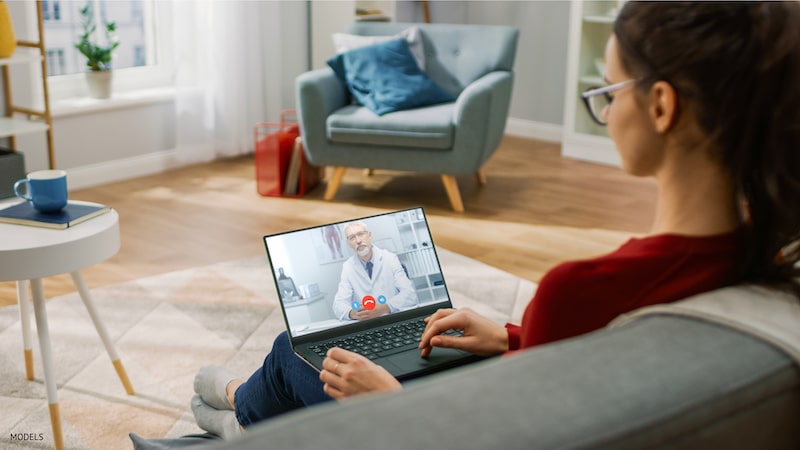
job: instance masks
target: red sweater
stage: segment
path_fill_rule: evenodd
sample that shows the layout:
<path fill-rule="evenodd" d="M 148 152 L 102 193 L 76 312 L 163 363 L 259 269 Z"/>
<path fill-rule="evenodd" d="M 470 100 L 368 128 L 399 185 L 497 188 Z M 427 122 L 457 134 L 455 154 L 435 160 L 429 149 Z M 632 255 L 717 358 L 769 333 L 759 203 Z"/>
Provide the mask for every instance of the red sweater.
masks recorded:
<path fill-rule="evenodd" d="M 550 270 L 542 279 L 532 300 L 525 309 L 521 326 L 507 324 L 510 350 L 522 349 L 582 334 L 602 328 L 619 315 L 649 305 L 672 302 L 697 294 L 735 283 L 743 236 L 740 232 L 709 237 L 691 237 L 675 235 L 661 235 L 629 240 L 613 253 L 593 259 L 564 263 Z"/>

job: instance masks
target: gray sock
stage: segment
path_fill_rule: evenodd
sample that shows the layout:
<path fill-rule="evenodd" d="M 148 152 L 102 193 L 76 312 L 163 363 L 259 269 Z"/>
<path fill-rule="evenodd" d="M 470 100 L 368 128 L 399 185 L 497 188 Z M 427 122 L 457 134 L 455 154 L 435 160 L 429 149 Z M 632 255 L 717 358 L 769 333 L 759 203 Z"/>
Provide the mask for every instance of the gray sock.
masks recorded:
<path fill-rule="evenodd" d="M 205 403 L 214 408 L 220 410 L 234 410 L 228 398 L 226 390 L 227 386 L 230 382 L 238 377 L 223 367 L 215 366 L 207 366 L 200 369 L 194 380 L 194 390 L 202 399 Z"/>
<path fill-rule="evenodd" d="M 191 404 L 191 408 L 198 426 L 204 430 L 222 437 L 226 440 L 232 439 L 243 434 L 243 432 L 232 410 L 219 410 L 212 407 L 204 402 L 199 395 L 195 395 L 192 399 Z"/>

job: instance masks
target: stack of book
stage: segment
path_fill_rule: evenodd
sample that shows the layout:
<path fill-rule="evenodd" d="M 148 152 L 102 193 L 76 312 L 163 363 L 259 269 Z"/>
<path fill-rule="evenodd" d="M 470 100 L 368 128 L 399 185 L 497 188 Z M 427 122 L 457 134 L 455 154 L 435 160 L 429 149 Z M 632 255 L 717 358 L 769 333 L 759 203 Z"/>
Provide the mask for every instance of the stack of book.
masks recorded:
<path fill-rule="evenodd" d="M 306 159 L 302 137 L 297 137 L 294 142 L 286 169 L 282 187 L 282 195 L 286 196 L 299 197 L 318 183 L 322 177 L 322 168 L 310 164 Z"/>
<path fill-rule="evenodd" d="M 20 225 L 54 229 L 66 229 L 84 222 L 110 211 L 112 209 L 108 206 L 94 203 L 74 201 L 70 201 L 62 210 L 52 213 L 43 213 L 37 210 L 28 202 L 23 202 L 0 210 L 0 223 Z"/>
<path fill-rule="evenodd" d="M 283 193 L 286 195 L 296 195 L 298 191 L 302 163 L 304 159 L 304 151 L 301 137 L 297 137 L 295 140 L 285 177 Z"/>

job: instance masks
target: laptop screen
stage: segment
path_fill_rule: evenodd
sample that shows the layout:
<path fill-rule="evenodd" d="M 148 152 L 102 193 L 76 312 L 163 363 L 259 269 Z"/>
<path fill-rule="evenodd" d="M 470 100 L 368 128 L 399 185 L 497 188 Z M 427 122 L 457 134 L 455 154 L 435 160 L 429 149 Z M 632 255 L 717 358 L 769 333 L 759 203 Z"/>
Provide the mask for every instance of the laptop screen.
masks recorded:
<path fill-rule="evenodd" d="M 422 208 L 415 208 L 263 237 L 289 332 L 294 337 L 357 323 L 402 311 L 449 302 L 449 298 L 428 225 Z"/>

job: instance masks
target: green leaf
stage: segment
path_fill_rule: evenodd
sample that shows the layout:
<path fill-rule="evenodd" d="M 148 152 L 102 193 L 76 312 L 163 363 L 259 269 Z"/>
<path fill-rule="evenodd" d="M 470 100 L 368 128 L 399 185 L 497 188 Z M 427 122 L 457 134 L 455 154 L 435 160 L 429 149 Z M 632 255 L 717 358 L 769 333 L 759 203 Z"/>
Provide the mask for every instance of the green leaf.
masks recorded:
<path fill-rule="evenodd" d="M 113 55 L 112 51 L 120 45 L 119 41 L 115 34 L 116 28 L 116 22 L 104 22 L 104 29 L 107 46 L 98 45 L 95 34 L 97 30 L 92 3 L 87 2 L 83 7 L 79 8 L 83 30 L 82 34 L 79 34 L 79 42 L 74 45 L 81 54 L 87 58 L 87 67 L 94 71 L 110 70 Z"/>

